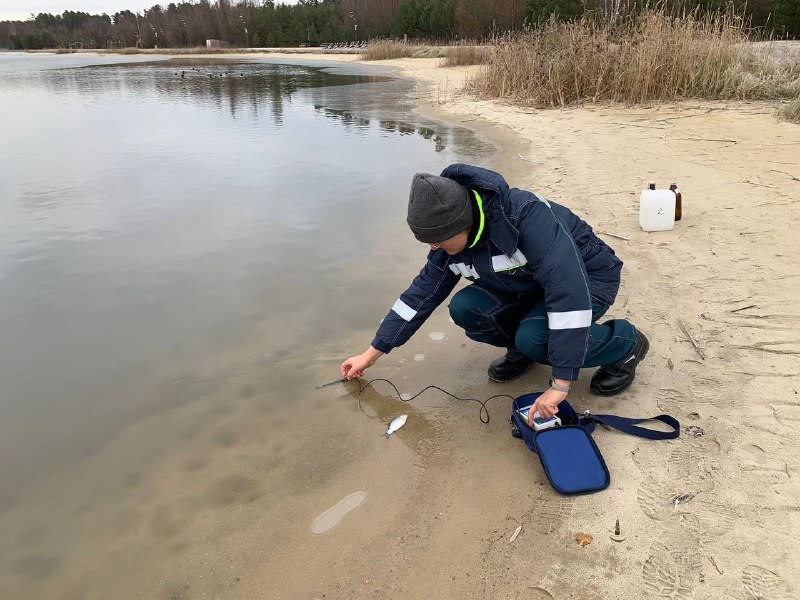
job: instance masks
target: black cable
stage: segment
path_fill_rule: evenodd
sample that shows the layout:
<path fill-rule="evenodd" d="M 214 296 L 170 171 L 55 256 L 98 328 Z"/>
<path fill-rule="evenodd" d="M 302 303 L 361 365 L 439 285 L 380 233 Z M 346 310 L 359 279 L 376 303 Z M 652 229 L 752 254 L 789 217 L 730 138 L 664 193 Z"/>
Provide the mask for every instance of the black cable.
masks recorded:
<path fill-rule="evenodd" d="M 416 394 L 407 399 L 403 399 L 398 389 L 390 380 L 382 378 L 375 378 L 363 384 L 360 379 L 356 379 L 359 385 L 358 402 L 358 407 L 361 411 L 361 401 L 360 396 L 367 387 L 378 381 L 383 381 L 389 384 L 393 388 L 401 402 L 409 402 L 416 398 L 429 389 L 436 389 L 453 398 L 460 401 L 469 401 L 476 402 L 480 405 L 479 414 L 479 418 L 482 423 L 488 424 L 490 420 L 490 416 L 486 404 L 491 400 L 495 398 L 504 397 L 514 400 L 514 397 L 506 394 L 500 394 L 492 396 L 483 401 L 473 398 L 461 398 L 451 393 L 436 385 L 430 385 L 424 388 Z"/>

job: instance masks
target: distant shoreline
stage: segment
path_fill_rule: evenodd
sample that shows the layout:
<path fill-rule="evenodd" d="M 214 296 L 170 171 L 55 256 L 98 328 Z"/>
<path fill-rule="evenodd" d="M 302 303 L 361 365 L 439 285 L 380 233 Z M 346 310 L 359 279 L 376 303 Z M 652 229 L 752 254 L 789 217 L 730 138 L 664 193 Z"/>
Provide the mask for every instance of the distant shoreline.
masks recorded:
<path fill-rule="evenodd" d="M 194 47 L 192 48 L 161 48 L 157 49 L 151 48 L 142 49 L 134 48 L 112 49 L 62 49 L 20 50 L 0 50 L 3 53 L 28 54 L 71 54 L 128 55 L 154 54 L 159 55 L 226 55 L 275 53 L 284 54 L 321 54 L 344 55 L 357 55 L 363 53 L 363 48 L 335 48 L 331 49 L 318 47 L 256 48 L 247 48 L 209 49 L 202 47 Z"/>

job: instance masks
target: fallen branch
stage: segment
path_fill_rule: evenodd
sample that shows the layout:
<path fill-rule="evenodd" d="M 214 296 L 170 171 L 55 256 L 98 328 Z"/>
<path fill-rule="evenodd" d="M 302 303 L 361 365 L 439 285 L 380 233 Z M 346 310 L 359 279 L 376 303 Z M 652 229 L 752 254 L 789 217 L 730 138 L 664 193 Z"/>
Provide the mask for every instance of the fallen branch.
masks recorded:
<path fill-rule="evenodd" d="M 688 329 L 686 325 L 683 321 L 679 319 L 678 322 L 679 326 L 690 342 L 702 360 L 706 360 L 706 356 L 702 350 L 692 336 Z"/>

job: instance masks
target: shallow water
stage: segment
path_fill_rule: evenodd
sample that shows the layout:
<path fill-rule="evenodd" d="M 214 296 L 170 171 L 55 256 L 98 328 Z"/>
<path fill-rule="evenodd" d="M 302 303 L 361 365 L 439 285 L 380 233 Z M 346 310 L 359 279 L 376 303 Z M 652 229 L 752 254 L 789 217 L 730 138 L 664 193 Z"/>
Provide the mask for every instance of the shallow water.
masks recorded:
<path fill-rule="evenodd" d="M 425 252 L 409 263 L 403 219 L 408 186 L 414 171 L 436 172 L 453 161 L 486 159 L 492 149 L 469 132 L 412 115 L 408 83 L 363 66 L 309 66 L 290 61 L 155 60 L 149 57 L 30 56 L 0 54 L 0 347 L 0 589 L 3 598 L 185 597 L 236 597 L 235 578 L 300 550 L 315 516 L 355 490 L 365 490 L 368 499 L 343 524 L 360 517 L 367 529 L 414 481 L 411 452 L 395 435 L 388 445 L 379 435 L 394 415 L 391 404 L 372 406 L 381 423 L 354 412 L 351 395 L 313 394 L 314 385 L 335 379 L 340 361 L 362 348 Z"/>

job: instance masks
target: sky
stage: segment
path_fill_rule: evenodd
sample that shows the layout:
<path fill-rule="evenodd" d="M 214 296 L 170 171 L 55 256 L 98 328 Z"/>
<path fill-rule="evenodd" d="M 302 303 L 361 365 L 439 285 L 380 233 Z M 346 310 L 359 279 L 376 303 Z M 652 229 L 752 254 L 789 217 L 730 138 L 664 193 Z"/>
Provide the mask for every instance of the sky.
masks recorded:
<path fill-rule="evenodd" d="M 156 4 L 166 5 L 175 0 L 0 0 L 0 20 L 24 20 L 30 17 L 31 13 L 35 14 L 42 13 L 60 14 L 67 10 L 86 12 L 93 14 L 100 14 L 105 13 L 111 15 L 122 10 L 131 10 L 135 12 L 140 12 Z M 289 4 L 294 4 L 297 0 L 279 0 L 280 3 Z"/>

